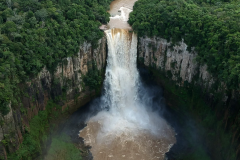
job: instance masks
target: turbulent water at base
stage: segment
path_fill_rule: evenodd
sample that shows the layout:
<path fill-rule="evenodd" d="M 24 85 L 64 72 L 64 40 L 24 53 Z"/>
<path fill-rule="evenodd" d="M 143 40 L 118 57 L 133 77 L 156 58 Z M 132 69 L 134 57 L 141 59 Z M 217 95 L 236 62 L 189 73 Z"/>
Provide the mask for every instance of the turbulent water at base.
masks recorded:
<path fill-rule="evenodd" d="M 107 62 L 106 75 L 104 83 L 104 95 L 94 104 L 96 104 L 103 109 L 95 116 L 89 119 L 87 126 L 80 132 L 80 136 L 84 138 L 84 143 L 92 147 L 91 150 L 94 160 L 106 160 L 110 159 L 115 160 L 127 159 L 140 160 L 164 159 L 164 155 L 175 142 L 174 132 L 172 130 L 167 124 L 165 120 L 160 117 L 158 112 L 154 112 L 151 108 L 153 104 L 153 97 L 149 95 L 148 91 L 142 84 L 140 80 L 136 62 L 137 56 L 137 35 L 126 30 L 122 29 L 113 29 L 105 31 L 108 42 L 108 49 L 109 49 Z"/>

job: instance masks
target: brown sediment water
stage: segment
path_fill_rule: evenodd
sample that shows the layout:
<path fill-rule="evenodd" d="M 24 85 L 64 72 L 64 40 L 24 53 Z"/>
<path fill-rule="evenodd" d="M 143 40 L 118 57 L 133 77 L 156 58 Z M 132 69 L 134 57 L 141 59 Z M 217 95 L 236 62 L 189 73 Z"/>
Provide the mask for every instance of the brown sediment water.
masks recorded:
<path fill-rule="evenodd" d="M 133 10 L 134 3 L 138 0 L 114 0 L 110 5 L 110 9 L 109 13 L 112 15 L 116 15 L 118 14 L 118 10 L 122 7 L 129 8 L 127 9 Z"/>
<path fill-rule="evenodd" d="M 129 17 L 129 13 L 133 10 L 134 3 L 138 0 L 115 0 L 111 3 L 110 8 L 109 12 L 111 16 L 110 18 L 110 21 L 107 26 L 108 26 L 109 29 L 116 28 L 126 29 L 131 30 L 131 26 L 127 23 Z"/>
<path fill-rule="evenodd" d="M 164 129 L 164 136 L 162 132 L 158 132 L 163 135 L 153 135 L 147 131 L 142 130 L 134 131 L 137 133 L 131 132 L 123 132 L 120 134 L 108 134 L 98 139 L 98 135 L 101 130 L 101 122 L 90 121 L 84 129 L 80 132 L 80 136 L 84 138 L 85 145 L 87 145 L 92 147 L 90 150 L 93 156 L 93 160 L 164 160 L 164 156 L 169 150 L 175 142 L 174 133 L 170 127 L 165 124 Z"/>
<path fill-rule="evenodd" d="M 108 56 L 106 74 L 104 85 L 106 93 L 101 98 L 104 100 L 98 102 L 104 106 L 109 106 L 109 111 L 104 110 L 100 112 L 95 116 L 89 119 L 85 128 L 81 130 L 79 136 L 84 138 L 84 144 L 91 147 L 90 151 L 91 151 L 94 160 L 164 160 L 164 156 L 176 141 L 174 131 L 163 118 L 160 117 L 158 112 L 151 111 L 152 100 L 148 94 L 148 90 L 139 91 L 139 87 L 144 87 L 139 83 L 140 79 L 138 75 L 138 71 L 136 66 L 137 48 L 137 36 L 136 34 L 125 29 L 116 28 L 105 31 L 108 42 L 108 47 L 109 51 Z"/>

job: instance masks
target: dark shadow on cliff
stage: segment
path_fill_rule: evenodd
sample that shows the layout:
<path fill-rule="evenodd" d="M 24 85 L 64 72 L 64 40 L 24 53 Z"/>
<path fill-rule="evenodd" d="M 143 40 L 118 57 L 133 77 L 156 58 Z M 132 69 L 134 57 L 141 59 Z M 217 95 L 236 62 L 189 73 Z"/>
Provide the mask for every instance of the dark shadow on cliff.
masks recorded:
<path fill-rule="evenodd" d="M 50 156 L 52 160 L 52 157 L 63 156 L 67 157 L 71 159 L 78 154 L 79 156 L 78 158 L 82 160 L 92 160 L 93 158 L 90 151 L 89 152 L 90 147 L 84 145 L 83 138 L 79 137 L 78 135 L 80 130 L 82 130 L 86 125 L 86 123 L 85 123 L 88 118 L 93 116 L 97 114 L 98 110 L 92 108 L 91 106 L 98 101 L 98 97 L 85 105 L 81 107 L 66 119 L 66 120 L 59 124 L 56 131 L 52 132 L 52 134 L 48 135 L 48 139 L 49 139 L 44 150 L 43 154 L 46 159 L 47 160 Z M 72 148 L 71 151 L 75 151 L 70 154 L 66 155 L 58 154 L 64 150 L 71 150 L 68 148 Z"/>
<path fill-rule="evenodd" d="M 153 105 L 151 106 L 154 110 L 158 111 L 161 116 L 172 126 L 176 133 L 176 139 L 177 141 L 170 150 L 165 156 L 167 160 L 209 160 L 211 159 L 207 150 L 203 143 L 202 138 L 199 133 L 205 130 L 198 125 L 197 125 L 191 116 L 184 111 L 177 111 L 172 108 L 178 108 L 178 106 L 170 107 L 167 105 L 168 103 L 167 101 L 168 97 L 164 97 L 164 88 L 159 86 L 154 80 L 154 78 L 148 70 L 143 67 L 138 67 L 141 79 L 145 86 L 151 90 L 155 96 L 153 99 Z"/>

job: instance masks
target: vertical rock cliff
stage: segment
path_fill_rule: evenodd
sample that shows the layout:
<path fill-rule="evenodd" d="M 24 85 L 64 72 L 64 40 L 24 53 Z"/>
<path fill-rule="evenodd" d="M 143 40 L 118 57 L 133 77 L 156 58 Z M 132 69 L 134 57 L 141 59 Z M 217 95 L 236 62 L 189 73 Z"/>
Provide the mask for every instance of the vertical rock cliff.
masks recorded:
<path fill-rule="evenodd" d="M 194 83 L 200 83 L 208 88 L 213 84 L 214 80 L 207 70 L 207 66 L 205 64 L 204 66 L 200 65 L 196 62 L 197 53 L 196 53 L 193 48 L 190 52 L 187 50 L 187 46 L 183 41 L 178 43 L 177 45 L 173 45 L 165 39 L 157 38 L 140 38 L 138 49 L 139 53 L 138 58 L 147 66 L 154 66 L 157 68 L 165 71 L 171 73 L 171 79 L 178 82 L 179 86 L 185 81 L 191 83 L 195 75 L 200 80 Z"/>
<path fill-rule="evenodd" d="M 190 99 L 194 98 L 195 94 L 194 88 L 198 87 L 197 91 L 201 92 L 197 98 L 205 104 L 205 111 L 199 112 L 198 115 L 202 121 L 210 122 L 210 119 L 205 118 L 207 117 L 203 115 L 207 111 L 209 115 L 212 111 L 217 120 L 218 121 L 211 121 L 214 125 L 221 122 L 221 127 L 219 128 L 214 128 L 214 132 L 218 132 L 220 128 L 221 128 L 221 132 L 226 132 L 231 133 L 228 145 L 221 144 L 223 138 L 219 137 L 225 134 L 214 133 L 219 135 L 212 138 L 215 144 L 220 146 L 222 146 L 218 149 L 226 147 L 224 150 L 230 150 L 226 146 L 230 146 L 236 149 L 235 153 L 239 156 L 240 147 L 239 143 L 240 134 L 239 130 L 240 122 L 239 115 L 240 117 L 239 100 L 239 91 L 229 88 L 219 79 L 215 78 L 213 74 L 209 73 L 206 65 L 199 64 L 196 59 L 197 57 L 197 52 L 192 47 L 190 52 L 187 48 L 187 44 L 183 41 L 173 45 L 173 44 L 164 39 L 156 37 L 152 38 L 144 37 L 139 38 L 138 51 L 138 61 L 142 64 L 153 69 L 159 74 L 165 76 L 167 81 L 171 81 L 173 86 L 176 85 L 185 90 L 190 90 L 191 95 L 189 97 Z M 194 107 L 198 104 L 194 104 L 189 110 L 196 110 Z M 216 148 L 212 144 L 208 144 L 210 148 Z M 218 140 L 219 144 L 216 144 Z M 215 155 L 220 155 L 216 153 Z"/>
<path fill-rule="evenodd" d="M 6 150 L 11 153 L 15 151 L 19 146 L 23 139 L 22 137 L 25 132 L 25 128 L 29 126 L 29 122 L 39 111 L 44 110 L 49 100 L 58 98 L 64 95 L 65 98 L 58 101 L 58 105 L 62 106 L 62 110 L 67 108 L 73 110 L 77 109 L 79 107 L 89 101 L 91 96 L 94 95 L 94 91 L 89 89 L 83 82 L 83 78 L 92 67 L 93 62 L 99 71 L 104 70 L 106 63 L 107 50 L 106 45 L 106 39 L 105 37 L 101 39 L 100 38 L 98 47 L 94 49 L 89 43 L 85 43 L 81 45 L 79 51 L 75 56 L 66 58 L 62 60 L 62 62 L 58 64 L 55 71 L 49 71 L 46 67 L 42 69 L 38 76 L 34 78 L 30 81 L 24 84 L 18 85 L 22 90 L 24 94 L 20 98 L 22 103 L 18 106 L 10 106 L 11 110 L 6 116 L 2 117 L 3 121 L 1 124 L 0 137 L 2 144 L 0 147 L 1 153 L 1 159 L 7 159 Z M 9 141 L 13 144 L 4 145 L 4 143 L 9 143 Z"/>

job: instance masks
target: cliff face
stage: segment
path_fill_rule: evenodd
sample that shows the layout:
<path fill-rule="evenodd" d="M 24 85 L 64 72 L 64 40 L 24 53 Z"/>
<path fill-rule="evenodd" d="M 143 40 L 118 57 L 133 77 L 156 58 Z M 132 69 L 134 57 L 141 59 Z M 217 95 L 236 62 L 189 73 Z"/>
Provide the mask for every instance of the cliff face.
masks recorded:
<path fill-rule="evenodd" d="M 30 82 L 25 87 L 29 97 L 22 97 L 23 106 L 28 109 L 28 113 L 33 113 L 28 115 L 28 118 L 32 118 L 32 116 L 36 115 L 38 110 L 44 110 L 46 104 L 49 99 L 54 99 L 66 93 L 66 102 L 60 102 L 64 110 L 67 105 L 71 107 L 71 103 L 77 98 L 85 97 L 91 94 L 91 91 L 85 89 L 85 85 L 83 81 L 83 77 L 88 71 L 92 66 L 92 62 L 96 63 L 98 70 L 104 69 L 106 62 L 106 56 L 107 52 L 106 47 L 106 41 L 105 37 L 100 39 L 98 48 L 93 49 L 90 43 L 85 43 L 80 47 L 79 52 L 76 57 L 70 57 L 63 59 L 61 63 L 57 67 L 53 74 L 45 68 L 39 73 L 37 77 Z M 30 108 L 36 106 L 35 111 Z M 79 95 L 78 97 L 75 95 Z"/>
<path fill-rule="evenodd" d="M 42 110 L 45 110 L 48 100 L 58 98 L 64 94 L 65 98 L 58 101 L 59 105 L 62 106 L 62 111 L 66 108 L 74 110 L 82 105 L 88 101 L 90 96 L 94 94 L 94 91 L 89 90 L 85 85 L 82 78 L 88 71 L 91 67 L 92 62 L 95 62 L 98 70 L 104 69 L 106 62 L 106 56 L 107 52 L 106 45 L 106 39 L 105 37 L 99 40 L 99 46 L 95 49 L 93 49 L 90 43 L 85 43 L 80 46 L 79 52 L 76 56 L 67 58 L 62 60 L 62 63 L 59 64 L 54 72 L 50 72 L 47 68 L 43 68 L 41 72 L 33 79 L 25 84 L 19 85 L 19 86 L 23 91 L 24 94 L 20 97 L 22 104 L 18 106 L 10 106 L 11 110 L 3 119 L 3 123 L 1 124 L 0 137 L 3 145 L 6 139 L 7 138 L 12 144 L 5 145 L 0 146 L 1 154 L 1 159 L 6 159 L 6 149 L 10 152 L 14 152 L 19 146 L 22 141 L 22 136 L 25 132 L 25 128 L 29 126 L 29 121 Z M 77 104 L 74 102 L 78 100 Z"/>
<path fill-rule="evenodd" d="M 187 45 L 182 41 L 175 45 L 173 45 L 164 39 L 153 37 L 155 38 L 149 38 L 139 38 L 138 51 L 138 61 L 148 67 L 154 68 L 159 74 L 163 74 L 169 80 L 174 82 L 172 83 L 185 88 L 185 84 L 191 84 L 191 86 L 199 87 L 202 91 L 203 95 L 198 98 L 202 98 L 204 102 L 211 107 L 210 110 L 212 110 L 216 116 L 218 120 L 222 122 L 222 127 L 224 131 L 231 132 L 231 139 L 229 143 L 236 148 L 236 153 L 239 158 L 240 145 L 235 146 L 234 143 L 238 142 L 240 137 L 239 127 L 240 125 L 240 120 L 238 117 L 240 116 L 239 101 L 239 91 L 233 90 L 227 87 L 225 84 L 208 72 L 206 65 L 201 65 L 196 61 L 197 53 L 193 47 L 190 52 L 187 49 Z M 217 139 L 221 142 L 220 138 Z"/>
<path fill-rule="evenodd" d="M 194 83 L 199 83 L 207 88 L 211 87 L 214 82 L 214 80 L 207 70 L 207 66 L 205 65 L 203 66 L 198 64 L 195 59 L 197 55 L 193 48 L 191 52 L 187 51 L 187 45 L 183 42 L 181 42 L 177 45 L 171 46 L 171 43 L 168 43 L 167 40 L 159 38 L 140 38 L 138 48 L 139 54 L 139 58 L 143 60 L 144 64 L 147 66 L 154 66 L 159 69 L 164 70 L 171 73 L 171 79 L 177 82 L 180 86 L 185 81 L 190 83 L 194 80 L 192 79 L 197 77 L 198 81 Z"/>
<path fill-rule="evenodd" d="M 187 45 L 182 41 L 175 45 L 173 45 L 165 39 L 158 38 L 139 38 L 138 51 L 138 60 L 146 66 L 150 67 L 150 66 L 162 71 L 161 73 L 165 74 L 168 78 L 173 81 L 180 86 L 184 86 L 184 83 L 191 83 L 195 85 L 195 86 L 199 86 L 207 92 L 209 96 L 214 96 L 214 94 L 219 93 L 221 94 L 220 100 L 227 105 L 225 118 L 227 120 L 230 115 L 229 110 L 234 110 L 235 106 L 235 102 L 238 98 L 239 92 L 234 90 L 229 89 L 224 83 L 220 81 L 209 73 L 206 65 L 201 65 L 196 61 L 197 53 L 193 47 L 190 52 L 187 49 Z"/>
<path fill-rule="evenodd" d="M 223 82 L 219 82 L 218 79 L 211 75 L 207 70 L 207 65 L 201 65 L 196 61 L 197 53 L 193 47 L 190 52 L 187 49 L 187 45 L 182 41 L 175 45 L 173 45 L 165 39 L 157 38 L 140 38 L 138 48 L 138 56 L 139 60 L 146 66 L 151 66 L 164 71 L 168 78 L 174 81 L 180 86 L 183 86 L 185 82 L 192 83 L 195 85 L 201 86 L 202 88 L 207 90 L 210 95 L 217 93 L 222 93 L 221 101 L 226 102 L 230 99 L 237 98 L 238 93 L 233 90 L 230 96 L 227 92 L 228 88 L 226 86 Z M 212 88 L 216 81 L 218 83 L 216 88 L 212 89 Z"/>

